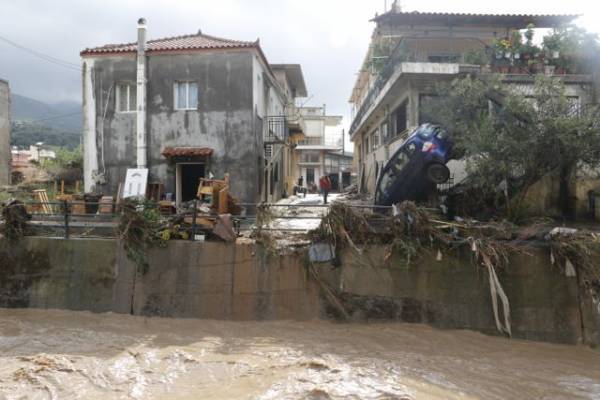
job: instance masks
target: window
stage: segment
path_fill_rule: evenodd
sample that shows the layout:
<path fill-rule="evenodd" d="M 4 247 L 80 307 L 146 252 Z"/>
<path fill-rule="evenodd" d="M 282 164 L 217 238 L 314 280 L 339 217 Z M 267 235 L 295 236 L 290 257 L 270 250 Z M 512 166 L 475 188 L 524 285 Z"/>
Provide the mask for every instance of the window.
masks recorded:
<path fill-rule="evenodd" d="M 315 181 L 315 172 L 313 168 L 306 168 L 306 183 L 309 184 L 314 183 Z"/>
<path fill-rule="evenodd" d="M 364 147 L 365 156 L 370 152 L 369 141 L 369 136 L 367 135 L 366 134 L 363 140 L 364 140 L 363 149 Z"/>
<path fill-rule="evenodd" d="M 394 135 L 395 136 L 399 135 L 407 129 L 407 114 L 408 100 L 406 100 L 393 112 L 393 120 L 395 128 Z"/>
<path fill-rule="evenodd" d="M 136 112 L 136 99 L 137 101 L 136 85 L 133 83 L 119 83 L 116 87 L 116 108 L 118 112 Z"/>
<path fill-rule="evenodd" d="M 198 87 L 196 82 L 185 81 L 175 82 L 174 89 L 175 109 L 180 110 L 194 110 L 198 108 Z"/>
<path fill-rule="evenodd" d="M 317 152 L 303 152 L 301 156 L 301 162 L 306 163 L 319 163 L 320 161 L 320 154 Z"/>
<path fill-rule="evenodd" d="M 388 122 L 383 122 L 380 126 L 380 133 L 381 143 L 386 143 L 388 140 L 389 138 L 388 125 L 389 127 Z"/>
<path fill-rule="evenodd" d="M 372 151 L 375 151 L 379 146 L 379 129 L 375 129 L 375 131 L 373 131 L 372 136 L 371 142 L 372 144 Z"/>

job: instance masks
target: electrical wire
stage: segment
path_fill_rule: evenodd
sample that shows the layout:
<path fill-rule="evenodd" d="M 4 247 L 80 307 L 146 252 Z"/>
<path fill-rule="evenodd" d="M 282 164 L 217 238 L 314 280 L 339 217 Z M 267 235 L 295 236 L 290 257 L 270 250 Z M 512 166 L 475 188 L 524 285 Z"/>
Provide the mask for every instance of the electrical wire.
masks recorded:
<path fill-rule="evenodd" d="M 19 49 L 39 58 L 43 60 L 61 67 L 75 71 L 81 72 L 82 71 L 81 67 L 77 64 L 54 57 L 34 50 L 19 44 L 0 35 L 0 40 L 1 40 Z"/>
<path fill-rule="evenodd" d="M 40 119 L 28 121 L 27 122 L 31 123 L 35 123 L 52 120 L 64 118 L 77 115 L 81 115 L 82 113 L 81 111 L 77 111 L 72 113 L 61 115 L 54 116 Z"/>

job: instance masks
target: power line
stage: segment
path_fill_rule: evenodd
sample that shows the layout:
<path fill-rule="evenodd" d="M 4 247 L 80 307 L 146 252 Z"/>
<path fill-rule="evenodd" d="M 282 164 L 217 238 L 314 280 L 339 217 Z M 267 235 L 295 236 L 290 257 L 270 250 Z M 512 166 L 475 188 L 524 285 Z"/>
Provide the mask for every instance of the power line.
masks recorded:
<path fill-rule="evenodd" d="M 4 37 L 0 36 L 0 40 L 1 40 L 19 49 L 35 56 L 43 60 L 68 69 L 80 72 L 82 71 L 81 67 L 77 64 L 54 57 L 37 51 L 26 47 L 8 39 Z"/>
<path fill-rule="evenodd" d="M 77 111 L 72 113 L 61 115 L 54 116 L 40 119 L 29 121 L 26 122 L 34 123 L 51 120 L 69 117 L 69 116 L 80 115 L 83 113 L 81 111 Z"/>

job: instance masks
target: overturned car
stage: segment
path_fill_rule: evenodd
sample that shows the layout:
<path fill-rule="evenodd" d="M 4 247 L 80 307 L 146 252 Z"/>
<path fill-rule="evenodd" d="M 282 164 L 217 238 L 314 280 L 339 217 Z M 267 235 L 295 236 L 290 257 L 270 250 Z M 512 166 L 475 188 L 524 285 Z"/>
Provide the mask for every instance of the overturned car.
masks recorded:
<path fill-rule="evenodd" d="M 375 205 L 388 206 L 406 200 L 417 200 L 434 185 L 444 183 L 450 178 L 450 172 L 446 164 L 452 157 L 453 141 L 448 131 L 439 125 L 423 124 L 414 130 L 405 142 L 391 157 L 382 170 L 377 181 L 375 192 Z"/>

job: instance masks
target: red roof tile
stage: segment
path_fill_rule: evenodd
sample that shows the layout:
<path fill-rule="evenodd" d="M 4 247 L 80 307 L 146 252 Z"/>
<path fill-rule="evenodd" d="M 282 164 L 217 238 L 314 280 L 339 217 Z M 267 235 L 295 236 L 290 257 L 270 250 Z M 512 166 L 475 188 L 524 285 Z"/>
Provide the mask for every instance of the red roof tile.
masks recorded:
<path fill-rule="evenodd" d="M 149 40 L 147 44 L 146 52 L 150 53 L 158 51 L 200 50 L 205 49 L 251 48 L 259 46 L 258 41 L 253 42 L 232 40 L 220 38 L 200 33 L 196 34 Z M 86 48 L 79 54 L 84 55 L 110 53 L 135 53 L 137 50 L 137 42 L 121 44 L 108 44 L 103 46 L 92 48 Z"/>
<path fill-rule="evenodd" d="M 213 148 L 201 147 L 167 147 L 163 150 L 162 155 L 166 157 L 179 157 L 202 156 L 210 156 L 213 152 Z"/>

